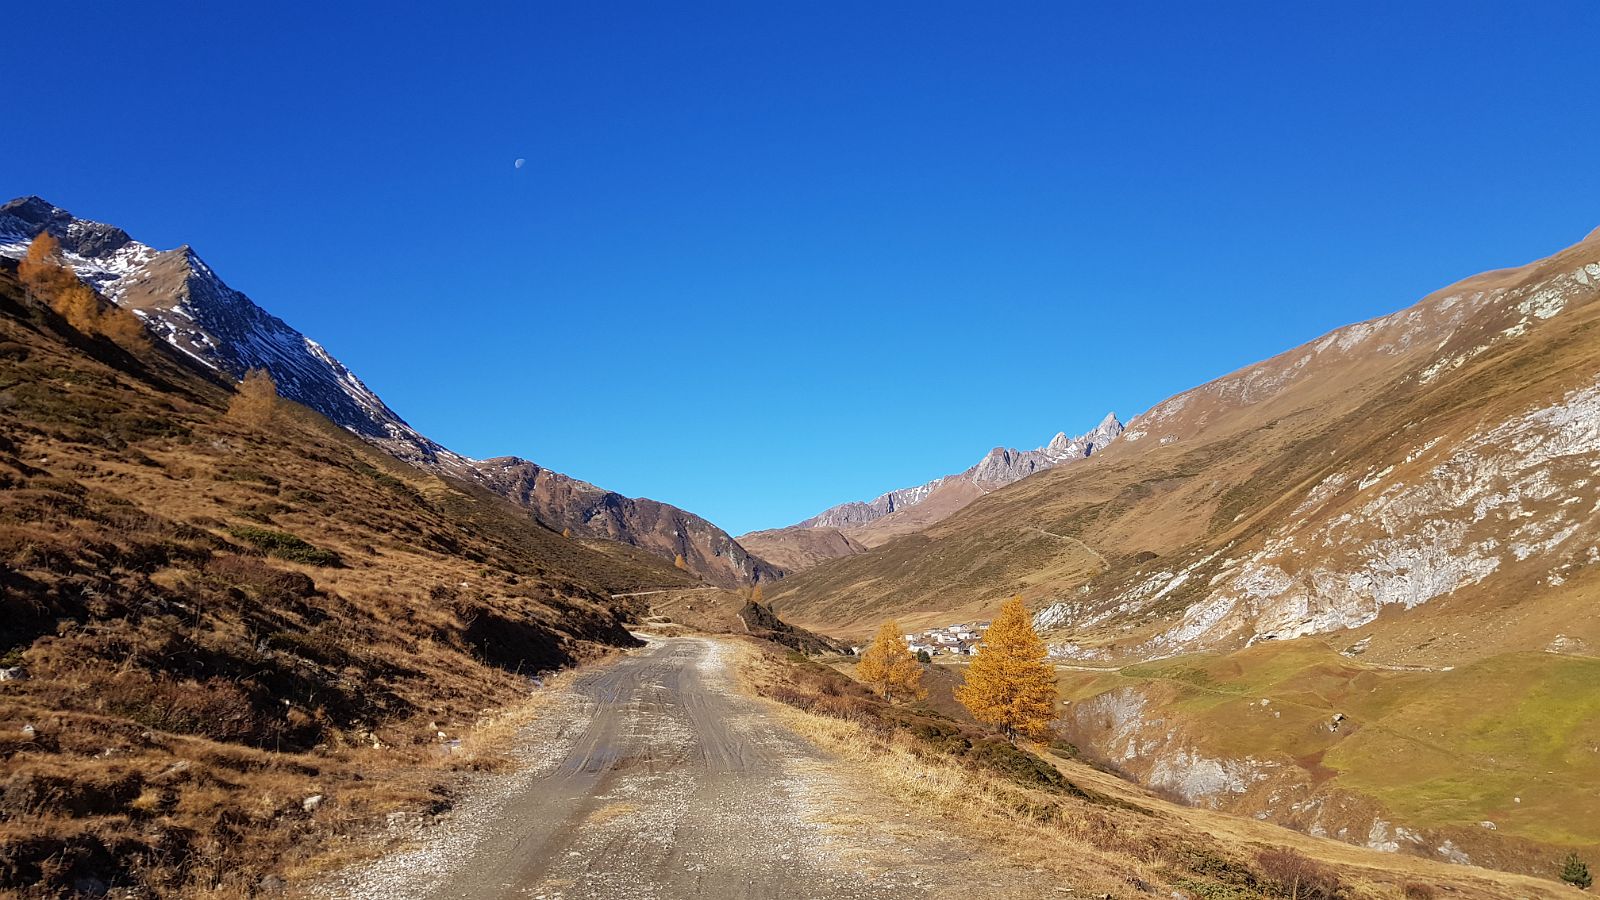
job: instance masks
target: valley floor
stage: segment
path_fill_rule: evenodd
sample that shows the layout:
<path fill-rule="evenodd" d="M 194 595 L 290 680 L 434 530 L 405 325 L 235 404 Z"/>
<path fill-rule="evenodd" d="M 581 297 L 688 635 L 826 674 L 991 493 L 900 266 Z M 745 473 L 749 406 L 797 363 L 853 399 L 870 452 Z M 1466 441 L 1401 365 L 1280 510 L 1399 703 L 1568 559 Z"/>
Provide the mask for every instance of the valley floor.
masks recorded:
<path fill-rule="evenodd" d="M 819 751 L 734 687 L 733 645 L 703 637 L 653 639 L 644 650 L 580 672 L 549 703 L 540 719 L 519 740 L 522 769 L 469 798 L 444 822 L 420 834 L 414 845 L 332 879 L 316 890 L 321 897 L 541 898 L 774 897 L 1049 897 L 1072 891 L 1040 870 L 995 861 L 993 851 L 940 825 L 934 816 L 896 802 L 845 762 Z"/>

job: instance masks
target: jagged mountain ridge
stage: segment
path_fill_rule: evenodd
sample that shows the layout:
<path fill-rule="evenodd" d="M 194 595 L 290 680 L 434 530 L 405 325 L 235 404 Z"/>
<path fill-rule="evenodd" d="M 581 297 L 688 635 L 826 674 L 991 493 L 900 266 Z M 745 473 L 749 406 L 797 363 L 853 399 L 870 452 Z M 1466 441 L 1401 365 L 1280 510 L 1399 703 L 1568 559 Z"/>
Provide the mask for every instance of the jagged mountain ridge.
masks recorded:
<path fill-rule="evenodd" d="M 1103 449 L 1122 433 L 1123 426 L 1114 413 L 1109 413 L 1096 428 L 1083 435 L 1070 438 L 1062 431 L 1043 447 L 1025 451 L 996 446 L 977 463 L 960 473 L 944 476 L 917 486 L 890 491 L 868 501 L 852 501 L 832 507 L 793 526 L 802 528 L 833 527 L 844 529 L 857 528 L 922 503 L 940 489 L 957 482 L 965 482 L 983 491 L 993 490 L 1062 463 L 1085 458 Z"/>
<path fill-rule="evenodd" d="M 82 219 L 38 197 L 24 197 L 0 205 L 0 256 L 21 259 L 33 237 L 46 228 L 60 240 L 65 260 L 79 276 L 109 300 L 136 313 L 150 330 L 192 359 L 231 382 L 255 367 L 270 371 L 282 395 L 311 408 L 396 457 L 423 468 L 479 482 L 520 503 L 545 524 L 557 531 L 570 528 L 576 536 L 621 541 L 670 559 L 682 553 L 691 572 L 717 585 L 731 586 L 780 577 L 782 571 L 749 554 L 722 530 L 699 516 L 656 501 L 626 497 L 521 460 L 514 462 L 543 487 L 539 490 L 522 491 L 520 478 L 508 478 L 505 458 L 480 462 L 451 451 L 412 428 L 346 367 L 318 344 L 226 284 L 188 245 L 164 252 L 137 241 L 118 227 Z"/>
<path fill-rule="evenodd" d="M 811 518 L 785 528 L 750 532 L 738 539 L 767 558 L 784 561 L 786 571 L 797 572 L 832 559 L 854 555 L 904 534 L 915 532 L 939 522 L 977 498 L 1036 473 L 1088 457 L 1105 449 L 1117 439 L 1125 426 L 1110 412 L 1093 430 L 1073 438 L 1061 431 L 1045 445 L 1028 451 L 996 446 L 969 469 L 908 488 L 890 491 L 868 501 L 856 501 L 834 506 Z"/>
<path fill-rule="evenodd" d="M 250 368 L 265 368 L 273 375 L 281 395 L 317 410 L 341 426 L 410 461 L 459 463 L 465 460 L 418 433 L 322 347 L 226 284 L 188 245 L 164 252 L 134 240 L 121 228 L 81 219 L 37 197 L 26 197 L 0 205 L 0 256 L 21 259 L 33 237 L 46 228 L 60 240 L 65 260 L 81 278 L 109 300 L 136 313 L 154 333 L 201 364 L 236 382 Z"/>
<path fill-rule="evenodd" d="M 643 498 L 629 498 L 516 457 L 500 457 L 472 463 L 481 481 L 497 494 L 507 497 L 548 522 L 567 522 L 582 535 L 632 544 L 669 560 L 682 555 L 689 570 L 723 587 L 774 581 L 782 576 L 782 570 L 749 552 L 738 542 L 704 518 L 665 503 Z"/>

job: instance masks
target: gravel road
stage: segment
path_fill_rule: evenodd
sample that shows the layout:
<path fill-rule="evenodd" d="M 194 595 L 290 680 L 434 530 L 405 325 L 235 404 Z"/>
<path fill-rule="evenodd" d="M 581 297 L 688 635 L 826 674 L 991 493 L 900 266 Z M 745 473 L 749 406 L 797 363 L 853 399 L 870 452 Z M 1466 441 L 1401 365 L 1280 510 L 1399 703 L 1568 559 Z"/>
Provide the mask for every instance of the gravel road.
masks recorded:
<path fill-rule="evenodd" d="M 423 833 L 415 846 L 344 874 L 317 891 L 324 897 L 414 897 L 498 900 L 505 898 L 795 898 L 1052 896 L 1058 889 L 1041 874 L 975 862 L 989 854 L 965 839 L 910 822 L 912 815 L 764 715 L 760 705 L 732 688 L 728 648 L 702 637 L 658 639 L 623 660 L 582 673 L 550 705 L 520 741 L 521 768 L 468 797 L 447 820 Z"/>

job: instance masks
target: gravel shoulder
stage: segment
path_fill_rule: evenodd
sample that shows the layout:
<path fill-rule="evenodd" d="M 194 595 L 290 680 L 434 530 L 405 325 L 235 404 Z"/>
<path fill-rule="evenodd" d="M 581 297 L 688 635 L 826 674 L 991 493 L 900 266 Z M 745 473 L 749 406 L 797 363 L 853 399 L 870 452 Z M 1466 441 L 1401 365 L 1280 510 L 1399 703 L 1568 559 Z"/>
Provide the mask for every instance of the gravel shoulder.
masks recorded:
<path fill-rule="evenodd" d="M 500 900 L 504 898 L 796 898 L 1053 896 L 1059 889 L 1042 873 L 997 864 L 992 852 L 970 840 L 929 827 L 924 817 L 893 802 L 857 774 L 765 715 L 761 704 L 734 689 L 730 647 L 711 638 L 677 637 L 651 640 L 648 646 L 615 663 L 581 673 L 547 702 L 544 713 L 518 737 L 519 768 L 471 793 L 446 820 L 422 833 L 415 845 L 341 874 L 320 886 L 316 895 L 329 898 L 413 897 Z"/>

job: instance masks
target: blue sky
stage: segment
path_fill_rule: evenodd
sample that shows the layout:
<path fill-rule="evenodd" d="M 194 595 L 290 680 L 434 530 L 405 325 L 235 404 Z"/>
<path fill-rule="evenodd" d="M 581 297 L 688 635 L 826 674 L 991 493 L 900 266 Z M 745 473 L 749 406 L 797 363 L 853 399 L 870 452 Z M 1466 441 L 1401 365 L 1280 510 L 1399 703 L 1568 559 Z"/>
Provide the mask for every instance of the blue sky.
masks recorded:
<path fill-rule="evenodd" d="M 518 454 L 612 489 L 684 505 L 735 532 L 790 523 L 828 506 L 964 468 L 994 444 L 1036 447 L 1058 430 L 1086 431 L 1109 409 L 1128 417 L 1175 393 L 1349 322 L 1392 311 L 1461 276 L 1546 255 L 1600 225 L 1600 68 L 1593 64 L 1600 5 L 1569 3 L 700 3 L 312 4 L 166 4 L 24 4 L 8 12 L 11 127 L 0 147 L 0 192 L 37 195 L 162 247 L 190 243 L 233 285 L 328 347 L 421 431 L 471 456 Z"/>

